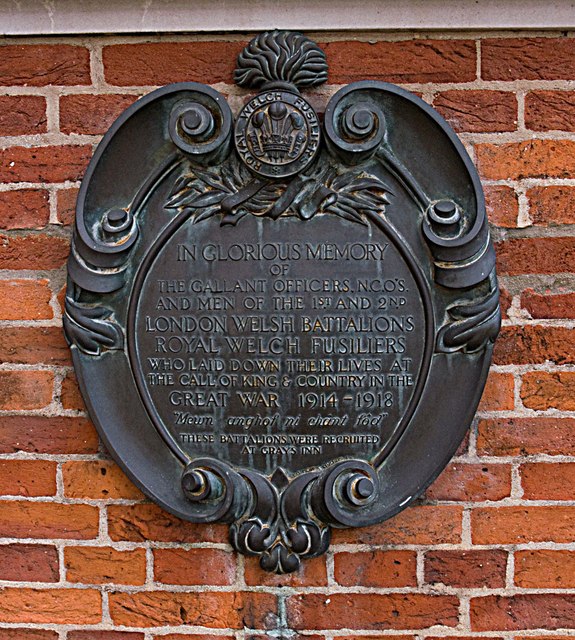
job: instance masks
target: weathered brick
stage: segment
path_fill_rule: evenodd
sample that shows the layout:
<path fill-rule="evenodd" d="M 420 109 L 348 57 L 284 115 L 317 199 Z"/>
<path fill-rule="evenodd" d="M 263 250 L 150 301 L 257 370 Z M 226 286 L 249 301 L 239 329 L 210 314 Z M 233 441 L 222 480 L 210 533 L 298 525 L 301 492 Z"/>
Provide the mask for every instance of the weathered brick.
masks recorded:
<path fill-rule="evenodd" d="M 575 418 L 509 418 L 485 420 L 481 420 L 478 426 L 477 449 L 479 455 L 496 456 L 524 456 L 540 454 L 557 455 L 575 455 Z"/>
<path fill-rule="evenodd" d="M 558 364 L 571 364 L 575 362 L 575 330 L 567 327 L 532 325 L 508 326 L 502 328 L 494 349 L 493 362 L 501 365 L 518 364 L 542 364 L 548 361 Z"/>
<path fill-rule="evenodd" d="M 517 98 L 513 92 L 480 90 L 452 90 L 440 93 L 433 99 L 433 106 L 450 124 L 458 132 L 498 132 L 513 131 L 517 129 Z"/>
<path fill-rule="evenodd" d="M 575 74 L 575 42 L 570 38 L 556 38 L 490 38 L 481 40 L 481 53 L 482 77 L 487 80 L 516 80 L 520 79 L 533 80 L 572 79 Z"/>
<path fill-rule="evenodd" d="M 557 409 L 567 411 L 575 410 L 575 372 L 567 372 L 559 371 L 553 372 L 537 371 L 527 373 L 522 377 L 521 396 L 524 405 L 530 409 L 539 410 Z"/>
<path fill-rule="evenodd" d="M 62 382 L 60 398 L 62 405 L 64 409 L 80 411 L 87 411 L 81 394 L 75 374 L 72 372 L 68 372 Z"/>
<path fill-rule="evenodd" d="M 266 629 L 275 627 L 277 623 L 277 601 L 275 595 L 255 592 L 215 592 L 205 591 L 198 593 L 191 593 L 154 591 L 134 593 L 111 593 L 109 597 L 110 614 L 115 624 L 120 626 L 141 627 L 151 627 L 175 625 L 196 625 L 211 628 L 233 629 L 254 628 Z"/>
<path fill-rule="evenodd" d="M 70 366 L 72 362 L 69 348 L 65 340 L 61 326 L 47 327 L 3 327 L 0 333 L 0 362 L 16 364 L 38 364 L 63 365 Z"/>
<path fill-rule="evenodd" d="M 527 128 L 537 131 L 547 131 L 552 130 L 575 131 L 575 91 L 532 91 L 525 96 L 525 122 Z"/>
<path fill-rule="evenodd" d="M 15 623 L 89 624 L 100 623 L 102 616 L 101 594 L 96 590 L 76 589 L 43 589 L 5 588 L 0 591 L 0 621 Z"/>
<path fill-rule="evenodd" d="M 528 551 L 516 551 L 515 556 L 515 584 L 520 587 L 531 589 L 570 589 L 575 588 L 575 555 L 574 551 L 558 550 L 530 550 Z"/>
<path fill-rule="evenodd" d="M 68 631 L 67 640 L 144 640 L 144 633 L 138 632 L 117 631 L 95 630 L 77 630 L 73 631 Z M 162 636 L 163 640 L 167 640 L 170 636 Z M 187 635 L 188 639 L 191 637 Z"/>
<path fill-rule="evenodd" d="M 44 270 L 57 269 L 64 265 L 70 249 L 69 239 L 41 234 L 33 234 L 22 236 L 11 236 L 0 234 L 0 269 L 11 269 L 15 270 L 24 269 Z"/>
<path fill-rule="evenodd" d="M 76 504 L 72 505 L 49 502 L 8 501 L 10 502 L 0 502 L 0 536 L 8 537 L 70 539 L 90 539 L 98 536 L 98 509 L 92 506 Z"/>
<path fill-rule="evenodd" d="M 9 453 L 24 452 L 48 454 L 87 454 L 96 453 L 98 449 L 98 437 L 95 429 L 89 420 L 84 418 L 68 417 L 16 416 L 0 416 L 0 453 Z"/>
<path fill-rule="evenodd" d="M 554 274 L 564 272 L 570 273 L 575 271 L 575 237 L 544 237 L 542 238 L 515 238 L 496 243 L 495 247 L 497 256 L 497 267 L 499 275 L 517 275 L 537 273 L 542 274 Z"/>
<path fill-rule="evenodd" d="M 59 570 L 58 555 L 56 547 L 49 545 L 11 544 L 0 545 L 0 580 L 12 581 L 47 582 L 57 582 L 59 578 Z M 2 636 L 0 629 L 0 640 Z"/>
<path fill-rule="evenodd" d="M 575 463 L 542 463 L 528 463 L 521 465 L 520 470 L 522 486 L 524 491 L 523 498 L 529 500 L 573 500 L 573 486 L 575 486 Z"/>
<path fill-rule="evenodd" d="M 60 130 L 65 133 L 86 134 L 98 135 L 106 132 L 118 116 L 139 97 L 135 95 L 109 94 L 101 95 L 79 94 L 60 97 Z"/>
<path fill-rule="evenodd" d="M 512 374 L 508 373 L 499 373 L 491 371 L 488 376 L 479 407 L 478 411 L 497 411 L 512 410 L 514 407 L 514 379 Z"/>
<path fill-rule="evenodd" d="M 0 280 L 0 320 L 31 320 L 50 319 L 54 316 L 50 306 L 51 292 L 48 280 L 18 279 L 14 280 Z"/>
<path fill-rule="evenodd" d="M 0 495 L 9 495 L 29 497 L 52 496 L 56 494 L 56 462 L 41 460 L 10 460 L 0 459 Z"/>
<path fill-rule="evenodd" d="M 224 525 L 199 525 L 179 519 L 155 505 L 149 504 L 135 504 L 118 506 L 112 505 L 108 507 L 108 526 L 111 539 L 117 541 L 132 541 L 136 542 L 150 540 L 165 542 L 192 543 L 197 542 L 228 542 L 228 528 Z"/>
<path fill-rule="evenodd" d="M 334 573 L 336 581 L 343 586 L 389 587 L 395 588 L 417 586 L 416 566 L 416 552 L 399 550 L 387 551 L 376 551 L 348 553 L 335 553 L 334 558 Z"/>
<path fill-rule="evenodd" d="M 487 631 L 531 629 L 544 629 L 575 628 L 575 595 L 559 594 L 548 594 L 521 594 L 509 597 L 503 596 L 488 596 L 480 598 L 473 598 L 470 603 L 471 621 L 471 628 L 475 631 Z"/>
<path fill-rule="evenodd" d="M 327 584 L 327 575 L 326 560 L 325 556 L 322 556 L 302 562 L 298 571 L 290 574 L 279 575 L 265 571 L 260 567 L 258 558 L 246 557 L 244 561 L 244 580 L 247 585 L 262 586 L 287 586 L 291 587 L 312 586 L 322 586 Z"/>
<path fill-rule="evenodd" d="M 484 178 L 495 180 L 504 180 L 530 178 L 575 178 L 575 141 L 550 139 L 532 139 L 518 142 L 513 142 L 501 144 L 482 143 L 476 145 L 476 159 L 480 175 Z"/>
<path fill-rule="evenodd" d="M 107 460 L 100 460 L 96 461 L 75 461 L 65 462 L 62 467 L 64 489 L 64 493 L 67 497 L 83 499 L 125 499 L 138 500 L 143 499 L 143 495 L 114 462 Z"/>
<path fill-rule="evenodd" d="M 236 65 L 237 56 L 247 42 L 211 42 L 162 42 L 112 45 L 103 47 L 103 56 L 106 82 L 118 86 L 133 86 L 158 85 L 186 81 L 196 81 L 209 84 L 219 82 L 233 83 L 232 75 Z"/>
<path fill-rule="evenodd" d="M 47 130 L 46 107 L 46 99 L 40 96 L 0 96 L 0 130 L 3 136 L 9 136 L 30 135 L 43 133 Z"/>
<path fill-rule="evenodd" d="M 475 43 L 470 40 L 420 40 L 383 41 L 377 42 L 342 41 L 321 43 L 329 62 L 329 82 L 337 85 L 364 79 L 380 80 L 403 83 L 460 82 L 473 81 L 476 76 L 476 56 Z"/>
<path fill-rule="evenodd" d="M 66 579 L 70 582 L 88 584 L 103 584 L 108 583 L 134 585 L 140 585 L 144 583 L 146 578 L 146 553 L 144 549 L 124 550 L 117 550 L 110 547 L 66 547 L 64 553 L 64 561 L 66 569 Z"/>
<path fill-rule="evenodd" d="M 17 189 L 13 190 L 0 192 L 0 229 L 4 230 L 25 229 L 39 229 L 44 227 L 48 224 L 50 214 L 48 198 L 48 192 L 41 189 Z"/>
<path fill-rule="evenodd" d="M 216 549 L 154 549 L 154 579 L 158 582 L 167 584 L 188 585 L 202 584 L 209 585 L 228 585 L 234 583 L 236 571 L 235 558 L 231 553 Z"/>
<path fill-rule="evenodd" d="M 5 45 L 0 48 L 0 85 L 4 86 L 17 85 L 32 86 L 63 85 L 84 85 L 90 83 L 89 53 L 85 47 L 60 44 L 53 45 Z"/>
<path fill-rule="evenodd" d="M 14 628 L 0 628 L 0 640 L 57 640 L 58 636 L 57 632 L 48 630 L 36 629 Z"/>
<path fill-rule="evenodd" d="M 472 539 L 474 544 L 523 544 L 531 542 L 573 542 L 573 529 L 575 522 L 575 507 L 555 506 L 532 506 L 526 507 L 513 506 L 509 507 L 496 507 L 474 509 L 471 514 L 472 530 Z"/>
<path fill-rule="evenodd" d="M 484 188 L 487 215 L 490 223 L 497 226 L 507 228 L 516 228 L 518 220 L 519 210 L 518 196 L 514 189 L 508 186 L 490 185 L 486 185 Z"/>
<path fill-rule="evenodd" d="M 17 182 L 53 182 L 76 181 L 82 177 L 92 153 L 92 149 L 89 145 L 63 146 L 27 147 L 9 147 L 0 151 L 0 180 L 8 183 Z"/>
<path fill-rule="evenodd" d="M 289 626 L 297 630 L 314 629 L 358 629 L 373 630 L 396 629 L 423 629 L 439 624 L 450 627 L 458 624 L 459 599 L 454 596 L 435 596 L 424 594 L 383 594 L 333 593 L 328 596 L 321 594 L 294 595 L 288 598 L 286 603 Z"/>
<path fill-rule="evenodd" d="M 545 318 L 558 319 L 575 319 L 575 293 L 571 292 L 554 294 L 550 291 L 544 294 L 538 293 L 531 289 L 526 289 L 521 296 L 521 307 L 528 311 L 532 318 L 537 319 Z"/>
<path fill-rule="evenodd" d="M 17 370 L 19 371 L 0 371 L 0 410 L 27 410 L 44 408 L 51 403 L 52 399 L 54 380 L 54 374 L 50 371 Z"/>
<path fill-rule="evenodd" d="M 474 464 L 450 463 L 432 485 L 426 490 L 426 497 L 432 500 L 471 501 L 500 500 L 509 496 L 511 489 L 511 466 L 496 464 Z"/>
<path fill-rule="evenodd" d="M 462 508 L 458 506 L 435 505 L 431 506 L 411 506 L 385 522 L 378 525 L 352 530 L 333 530 L 333 543 L 386 544 L 455 544 L 461 542 L 461 530 Z"/>
<path fill-rule="evenodd" d="M 181 634 L 178 633 L 174 634 L 169 634 L 155 635 L 153 640 L 235 640 L 235 636 L 200 634 Z M 259 634 L 256 636 L 249 637 L 249 640 L 253 640 L 257 637 L 258 640 L 269 640 L 268 636 Z M 311 640 L 323 640 L 323 637 L 311 636 L 306 636 Z M 300 639 L 294 638 L 294 640 L 298 640 Z M 294 636 L 290 636 L 291 639 Z"/>
<path fill-rule="evenodd" d="M 545 186 L 533 187 L 527 191 L 527 196 L 529 200 L 529 211 L 530 217 L 534 225 L 543 226 L 551 226 L 575 223 L 575 187 L 551 185 L 553 186 Z"/>
<path fill-rule="evenodd" d="M 500 305 L 503 319 L 508 319 L 508 312 L 512 304 L 512 296 L 506 288 L 500 284 Z"/>
<path fill-rule="evenodd" d="M 454 550 L 430 551 L 426 553 L 424 568 L 426 583 L 440 583 L 457 588 L 501 588 L 505 586 L 506 567 L 508 554 L 503 550 L 495 549 L 491 550 Z"/>
<path fill-rule="evenodd" d="M 79 190 L 76 188 L 71 188 L 67 189 L 60 189 L 57 193 L 57 215 L 59 223 L 66 226 L 71 226 L 75 220 L 75 214 L 76 202 Z"/>

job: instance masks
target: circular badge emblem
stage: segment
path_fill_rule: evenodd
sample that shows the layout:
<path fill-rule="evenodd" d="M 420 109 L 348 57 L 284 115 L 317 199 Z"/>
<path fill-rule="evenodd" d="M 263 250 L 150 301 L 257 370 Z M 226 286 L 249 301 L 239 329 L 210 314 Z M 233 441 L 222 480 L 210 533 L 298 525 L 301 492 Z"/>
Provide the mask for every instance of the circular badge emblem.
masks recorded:
<path fill-rule="evenodd" d="M 281 178 L 293 175 L 301 171 L 312 162 L 319 148 L 320 136 L 320 128 L 317 116 L 311 105 L 300 96 L 286 91 L 271 90 L 259 94 L 244 107 L 238 118 L 235 131 L 235 139 L 237 151 L 244 162 L 250 169 L 261 176 Z"/>

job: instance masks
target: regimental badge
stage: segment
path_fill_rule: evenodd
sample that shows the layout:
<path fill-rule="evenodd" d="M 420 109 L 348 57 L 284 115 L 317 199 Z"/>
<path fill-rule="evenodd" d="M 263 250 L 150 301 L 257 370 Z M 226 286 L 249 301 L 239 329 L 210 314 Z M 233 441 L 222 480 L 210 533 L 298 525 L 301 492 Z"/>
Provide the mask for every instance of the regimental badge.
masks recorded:
<path fill-rule="evenodd" d="M 343 87 L 328 101 L 322 121 L 302 92 L 327 81 L 325 52 L 300 33 L 273 31 L 255 37 L 239 56 L 234 81 L 248 91 L 258 91 L 234 117 L 223 96 L 211 87 L 192 82 L 168 85 L 142 98 L 119 117 L 97 148 L 80 189 L 66 294 L 64 327 L 87 408 L 110 452 L 136 485 L 163 508 L 192 522 L 228 522 L 235 550 L 259 557 L 262 568 L 281 573 L 297 570 L 301 561 L 326 552 L 332 527 L 368 526 L 391 517 L 414 501 L 444 468 L 464 437 L 479 402 L 501 320 L 495 262 L 478 175 L 463 146 L 444 120 L 418 97 L 391 84 L 366 80 Z"/>

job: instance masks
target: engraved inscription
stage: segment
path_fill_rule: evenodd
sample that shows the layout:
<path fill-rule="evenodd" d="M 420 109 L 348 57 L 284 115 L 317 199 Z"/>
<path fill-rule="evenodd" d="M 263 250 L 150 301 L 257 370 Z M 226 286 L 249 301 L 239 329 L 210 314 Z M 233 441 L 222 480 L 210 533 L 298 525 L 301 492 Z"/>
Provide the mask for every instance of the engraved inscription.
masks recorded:
<path fill-rule="evenodd" d="M 423 360 L 425 328 L 423 303 L 414 274 L 398 248 L 398 240 L 375 225 L 360 226 L 326 214 L 307 222 L 288 216 L 274 221 L 249 216 L 231 230 L 211 220 L 183 226 L 163 245 L 144 280 L 136 319 L 135 340 L 143 391 L 156 421 L 160 421 L 181 448 L 191 456 L 210 455 L 270 473 L 277 465 L 295 471 L 345 455 L 371 460 L 395 432 L 411 401 Z"/>

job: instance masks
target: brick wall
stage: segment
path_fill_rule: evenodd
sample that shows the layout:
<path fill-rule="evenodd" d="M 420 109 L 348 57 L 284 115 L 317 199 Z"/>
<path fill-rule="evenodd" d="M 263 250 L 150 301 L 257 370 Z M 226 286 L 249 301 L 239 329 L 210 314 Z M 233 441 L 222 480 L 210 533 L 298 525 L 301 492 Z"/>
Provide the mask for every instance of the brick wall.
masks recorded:
<path fill-rule="evenodd" d="M 575 40 L 562 34 L 440 34 L 412 39 L 386 33 L 328 38 L 320 35 L 330 62 L 330 86 L 316 90 L 318 104 L 340 84 L 369 77 L 400 83 L 434 105 L 460 134 L 481 171 L 497 248 L 505 318 L 480 414 L 456 458 L 420 502 L 384 525 L 336 533 L 330 554 L 305 564 L 301 574 L 282 578 L 262 574 L 255 561 L 231 554 L 224 526 L 196 526 L 178 520 L 146 501 L 108 458 L 83 410 L 61 329 L 61 305 L 76 190 L 95 143 L 123 108 L 157 85 L 190 79 L 212 83 L 238 107 L 242 93 L 230 83 L 235 56 L 248 38 L 214 40 L 173 37 L 4 40 L 0 59 L 0 285 L 0 640 L 136 640 L 307 636 L 312 640 L 390 636 L 400 640 L 482 637 L 514 639 L 566 636 L 575 632 L 575 277 Z"/>

